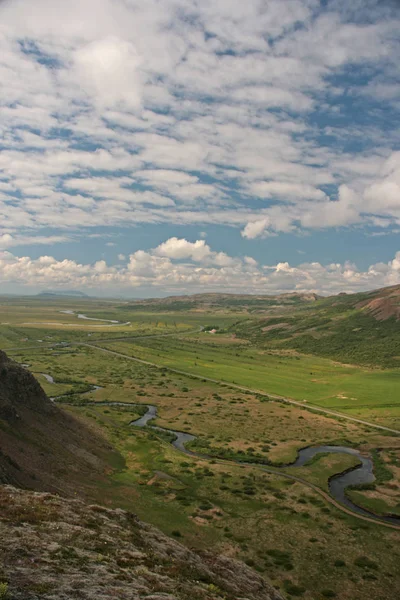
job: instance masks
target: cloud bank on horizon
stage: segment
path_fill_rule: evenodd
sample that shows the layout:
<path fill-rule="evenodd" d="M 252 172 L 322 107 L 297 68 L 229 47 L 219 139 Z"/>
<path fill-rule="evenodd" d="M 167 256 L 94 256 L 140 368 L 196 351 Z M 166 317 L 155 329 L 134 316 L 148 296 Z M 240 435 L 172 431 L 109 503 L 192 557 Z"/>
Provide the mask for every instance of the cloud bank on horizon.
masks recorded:
<path fill-rule="evenodd" d="M 69 0 L 9 0 L 0 4 L 0 285 L 17 290 L 53 286 L 109 290 L 156 289 L 161 293 L 218 290 L 270 292 L 292 289 L 324 292 L 349 291 L 400 283 L 399 253 L 371 263 L 367 270 L 352 265 L 352 247 L 348 248 L 349 262 L 320 265 L 318 246 L 312 260 L 291 267 L 286 261 L 264 264 L 247 255 L 234 256 L 223 236 L 233 235 L 248 248 L 280 236 L 313 236 L 318 230 L 335 231 L 345 228 L 381 236 L 400 229 L 400 153 L 399 149 L 400 73 L 400 9 L 399 2 L 371 0 L 249 0 L 244 4 L 231 0 Z M 122 252 L 109 237 L 138 227 L 150 229 L 162 225 L 167 235 L 156 243 Z M 78 242 L 90 236 L 99 240 L 98 259 L 89 263 L 85 256 L 60 256 L 62 244 Z M 204 239 L 209 227 L 220 227 L 222 250 L 214 251 Z M 9 248 L 47 246 L 58 258 L 39 256 L 34 248 L 26 258 Z M 116 246 L 114 264 L 107 263 L 101 256 L 105 246 Z M 188 228 L 184 236 L 171 235 L 175 226 Z"/>
<path fill-rule="evenodd" d="M 193 243 L 183 239 L 171 238 L 150 251 L 139 250 L 129 256 L 119 255 L 119 264 L 110 267 L 103 259 L 89 265 L 66 259 L 59 261 L 50 256 L 42 256 L 34 260 L 28 257 L 19 258 L 7 251 L 0 252 L 0 284 L 11 281 L 17 284 L 28 284 L 36 288 L 49 286 L 53 289 L 74 287 L 91 291 L 108 290 L 110 296 L 113 290 L 123 291 L 141 289 L 158 296 L 162 292 L 170 294 L 204 292 L 218 290 L 228 293 L 276 293 L 292 291 L 301 292 L 317 292 L 327 295 L 338 293 L 344 290 L 356 291 L 394 285 L 400 282 L 400 251 L 387 263 L 380 262 L 372 265 L 365 271 L 361 271 L 352 263 L 322 265 L 318 262 L 304 263 L 292 268 L 286 261 L 272 266 L 258 264 L 252 257 L 234 258 L 223 252 L 215 252 L 201 239 Z"/>

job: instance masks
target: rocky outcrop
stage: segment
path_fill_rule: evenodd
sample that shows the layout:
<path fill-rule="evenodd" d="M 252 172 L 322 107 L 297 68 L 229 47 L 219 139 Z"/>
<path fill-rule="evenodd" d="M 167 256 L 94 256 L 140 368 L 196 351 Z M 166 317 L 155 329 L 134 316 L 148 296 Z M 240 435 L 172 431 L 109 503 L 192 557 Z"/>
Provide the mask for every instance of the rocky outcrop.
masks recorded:
<path fill-rule="evenodd" d="M 113 510 L 94 505 L 88 505 L 78 500 L 68 500 L 46 493 L 37 493 L 20 490 L 10 486 L 0 486 L 0 582 L 8 583 L 10 600 L 70 600 L 75 598 L 85 600 L 191 600 L 282 600 L 281 595 L 254 571 L 242 563 L 206 552 L 201 554 L 193 552 L 154 528 L 139 521 L 134 514 L 119 509 Z"/>

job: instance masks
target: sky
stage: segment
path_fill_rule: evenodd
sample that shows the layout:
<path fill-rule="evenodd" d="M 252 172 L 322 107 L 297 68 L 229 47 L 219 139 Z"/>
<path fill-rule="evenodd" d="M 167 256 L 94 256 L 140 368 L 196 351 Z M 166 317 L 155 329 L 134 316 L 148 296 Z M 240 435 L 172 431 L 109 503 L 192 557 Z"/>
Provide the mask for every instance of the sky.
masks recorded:
<path fill-rule="evenodd" d="M 33 293 L 47 289 L 77 289 L 92 295 L 138 297 L 207 292 L 268 293 L 313 291 L 324 295 L 372 289 L 400 283 L 400 0 L 137 0 L 0 0 L 0 293 Z"/>

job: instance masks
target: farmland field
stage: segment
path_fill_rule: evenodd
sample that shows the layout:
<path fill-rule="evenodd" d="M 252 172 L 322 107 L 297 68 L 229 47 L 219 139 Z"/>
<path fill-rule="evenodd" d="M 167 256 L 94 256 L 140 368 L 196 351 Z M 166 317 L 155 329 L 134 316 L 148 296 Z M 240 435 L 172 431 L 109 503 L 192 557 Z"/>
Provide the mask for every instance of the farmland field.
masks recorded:
<path fill-rule="evenodd" d="M 394 598 L 393 591 L 400 583 L 397 568 L 399 557 L 399 531 L 344 511 L 329 500 L 328 478 L 359 463 L 356 457 L 343 454 L 320 455 L 295 471 L 301 482 L 284 478 L 295 469 L 289 466 L 301 448 L 325 444 L 350 446 L 374 459 L 376 482 L 367 489 L 348 490 L 353 502 L 378 515 L 400 515 L 400 436 L 343 418 L 347 415 L 400 430 L 400 370 L 361 365 L 350 365 L 288 349 L 265 348 L 228 330 L 243 319 L 241 312 L 131 311 L 118 303 L 93 300 L 22 300 L 0 302 L 0 345 L 13 359 L 30 367 L 50 397 L 57 397 L 58 404 L 102 434 L 124 456 L 124 468 L 111 469 L 106 483 L 93 490 L 93 500 L 129 509 L 189 546 L 205 549 L 211 547 L 223 553 L 243 559 L 273 582 L 287 597 L 300 596 L 306 600 L 329 597 L 356 600 Z M 169 438 L 150 429 L 131 428 L 130 422 L 142 415 L 148 403 L 158 408 L 157 426 L 197 435 L 191 447 L 211 456 L 207 459 L 183 454 L 171 446 Z M 302 406 L 286 404 L 268 396 L 268 392 L 301 401 Z M 342 412 L 342 418 L 313 411 L 316 406 Z M 78 319 L 78 314 L 119 323 Z M 207 331 L 215 324 L 226 333 L 212 334 Z M 250 388 L 255 392 L 234 389 L 229 383 Z M 132 356 L 158 366 L 131 361 Z M 263 471 L 260 464 L 268 464 L 272 472 Z"/>

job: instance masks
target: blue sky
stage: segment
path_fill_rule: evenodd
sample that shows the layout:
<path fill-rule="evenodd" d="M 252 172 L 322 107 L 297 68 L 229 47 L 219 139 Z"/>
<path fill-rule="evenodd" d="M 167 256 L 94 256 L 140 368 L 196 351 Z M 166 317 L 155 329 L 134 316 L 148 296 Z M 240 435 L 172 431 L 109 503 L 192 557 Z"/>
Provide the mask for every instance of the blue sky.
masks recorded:
<path fill-rule="evenodd" d="M 308 290 L 325 294 L 356 291 L 400 283 L 400 165 L 399 130 L 400 92 L 400 5 L 396 1 L 352 0 L 249 0 L 244 4 L 233 0 L 76 0 L 35 0 L 7 0 L 0 4 L 0 291 L 30 293 L 43 289 L 79 289 L 96 295 L 153 296 L 204 291 L 271 293 Z"/>

